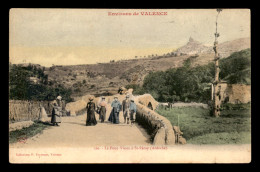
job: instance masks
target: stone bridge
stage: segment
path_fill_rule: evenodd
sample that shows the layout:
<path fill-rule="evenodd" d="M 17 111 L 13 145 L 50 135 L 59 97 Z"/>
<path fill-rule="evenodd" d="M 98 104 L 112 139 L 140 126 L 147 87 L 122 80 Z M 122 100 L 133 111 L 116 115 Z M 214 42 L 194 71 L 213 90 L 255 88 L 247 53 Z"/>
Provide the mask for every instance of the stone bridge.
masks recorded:
<path fill-rule="evenodd" d="M 143 127 L 150 136 L 153 144 L 156 145 L 171 145 L 175 144 L 175 136 L 173 128 L 169 120 L 155 112 L 154 110 L 158 107 L 159 103 L 149 94 L 142 95 L 138 96 L 133 96 L 132 93 L 132 89 L 131 89 L 126 93 L 130 93 L 131 97 L 135 99 L 135 102 L 137 106 L 137 114 L 136 119 L 137 123 Z M 88 102 L 89 97 L 94 95 L 88 95 L 84 96 L 75 102 L 68 103 L 66 106 L 66 110 L 69 111 L 71 116 L 77 116 L 87 112 L 86 111 L 85 108 Z M 113 101 L 113 96 L 105 96 L 107 102 L 110 103 Z M 125 95 L 118 95 L 120 102 L 121 102 L 125 99 Z M 100 97 L 95 97 L 94 102 L 97 103 L 100 101 Z M 110 113 L 109 109 L 108 112 Z M 122 116 L 122 114 L 119 115 Z M 108 113 L 107 116 L 109 115 Z"/>
<path fill-rule="evenodd" d="M 119 115 L 120 124 L 112 124 L 107 121 L 112 108 L 108 106 L 105 123 L 100 123 L 98 114 L 95 115 L 98 122 L 97 126 L 85 126 L 86 120 L 86 106 L 88 102 L 88 98 L 93 95 L 87 95 L 82 97 L 76 101 L 66 104 L 66 109 L 71 115 L 62 117 L 62 122 L 59 127 L 55 126 L 51 126 L 46 129 L 44 129 L 42 133 L 26 140 L 26 144 L 20 142 L 9 145 L 12 147 L 64 147 L 80 147 L 116 145 L 117 146 L 142 145 L 175 145 L 175 136 L 173 128 L 170 122 L 165 118 L 154 111 L 159 104 L 152 96 L 148 94 L 137 96 L 133 96 L 130 89 L 129 92 L 133 99 L 134 97 L 137 108 L 136 122 L 132 127 L 128 124 L 123 123 L 123 115 L 121 111 Z M 43 107 L 40 119 L 41 121 L 50 122 L 50 115 L 47 115 Z M 106 96 L 106 100 L 110 105 L 113 100 L 114 96 Z M 125 95 L 118 95 L 119 99 L 121 102 L 125 99 Z M 95 97 L 94 101 L 97 103 L 100 99 L 100 97 Z"/>

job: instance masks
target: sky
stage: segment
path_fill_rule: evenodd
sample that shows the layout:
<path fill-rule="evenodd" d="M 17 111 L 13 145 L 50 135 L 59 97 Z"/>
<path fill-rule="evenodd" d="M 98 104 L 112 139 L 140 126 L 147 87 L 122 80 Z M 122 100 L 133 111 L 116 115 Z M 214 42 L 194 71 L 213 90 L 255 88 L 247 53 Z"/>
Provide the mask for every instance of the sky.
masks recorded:
<path fill-rule="evenodd" d="M 153 54 L 161 55 L 175 50 L 188 42 L 190 36 L 206 45 L 211 46 L 214 41 L 215 23 L 217 13 L 215 9 L 133 9 L 11 9 L 9 21 L 9 59 L 11 63 L 36 63 L 48 67 L 54 65 L 65 65 L 90 64 L 108 62 L 112 60 L 130 59 L 136 56 L 141 57 Z M 233 40 L 239 38 L 250 37 L 250 10 L 246 9 L 223 9 L 218 18 L 218 30 L 220 34 L 219 42 L 223 42 Z M 167 12 L 167 15 L 141 15 L 141 12 Z M 139 13 L 139 15 L 127 15 L 108 16 L 108 12 L 117 13 Z"/>

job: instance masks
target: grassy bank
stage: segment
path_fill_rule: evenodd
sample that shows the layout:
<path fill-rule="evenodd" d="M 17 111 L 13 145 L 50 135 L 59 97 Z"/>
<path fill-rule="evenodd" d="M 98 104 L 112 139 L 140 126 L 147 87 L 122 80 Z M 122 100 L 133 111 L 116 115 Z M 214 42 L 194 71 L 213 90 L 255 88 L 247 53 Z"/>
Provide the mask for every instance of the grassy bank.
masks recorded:
<path fill-rule="evenodd" d="M 41 122 L 35 122 L 34 124 L 26 128 L 20 129 L 22 130 L 17 130 L 10 132 L 9 133 L 9 143 L 14 143 L 20 141 L 22 141 L 34 136 L 39 133 L 41 133 L 44 129 L 48 127 L 48 125 Z"/>
<path fill-rule="evenodd" d="M 178 107 L 180 108 L 166 109 L 158 108 L 157 112 L 171 121 L 172 125 L 180 126 L 181 131 L 184 133 L 183 136 L 187 141 L 187 143 L 198 144 L 244 144 L 251 143 L 251 112 L 249 109 L 239 110 L 225 110 L 221 112 L 221 117 L 217 118 L 213 117 L 209 115 L 209 109 L 205 109 L 198 107 Z M 179 115 L 179 120 L 177 119 Z"/>

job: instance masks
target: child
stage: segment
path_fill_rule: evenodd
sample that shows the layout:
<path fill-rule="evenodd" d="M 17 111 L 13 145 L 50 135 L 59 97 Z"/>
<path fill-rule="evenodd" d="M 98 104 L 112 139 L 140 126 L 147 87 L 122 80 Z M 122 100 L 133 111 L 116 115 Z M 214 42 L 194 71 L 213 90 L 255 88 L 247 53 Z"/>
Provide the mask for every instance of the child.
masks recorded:
<path fill-rule="evenodd" d="M 131 127 L 134 123 L 136 118 L 136 104 L 134 103 L 134 99 L 131 99 L 129 110 L 130 111 L 130 115 Z"/>

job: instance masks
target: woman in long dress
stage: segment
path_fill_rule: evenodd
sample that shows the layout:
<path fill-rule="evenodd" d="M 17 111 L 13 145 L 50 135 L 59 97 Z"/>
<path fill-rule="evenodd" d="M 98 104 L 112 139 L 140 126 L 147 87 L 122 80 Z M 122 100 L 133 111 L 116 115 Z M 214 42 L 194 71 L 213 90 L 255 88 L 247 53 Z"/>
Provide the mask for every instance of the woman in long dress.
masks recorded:
<path fill-rule="evenodd" d="M 100 103 L 99 102 L 100 110 L 100 115 L 101 123 L 103 123 L 106 118 L 107 101 L 106 103 L 105 98 L 105 97 L 102 97 L 102 99 Z"/>
<path fill-rule="evenodd" d="M 119 102 L 117 95 L 116 97 L 115 95 L 114 100 L 111 105 L 112 109 L 111 114 L 110 112 L 110 116 L 108 120 L 113 123 L 115 124 L 119 124 L 119 113 L 121 110 L 122 104 L 121 106 L 120 100 Z"/>
<path fill-rule="evenodd" d="M 52 112 L 51 122 L 53 125 L 53 126 L 57 125 L 55 126 L 59 126 L 58 123 L 61 123 L 61 107 L 57 106 L 57 104 L 56 103 L 52 104 L 54 105 Z"/>
<path fill-rule="evenodd" d="M 95 116 L 95 102 L 94 104 L 93 99 L 92 97 L 88 99 L 91 101 L 88 103 L 86 109 L 87 107 L 87 115 L 86 126 L 92 126 L 97 124 L 97 122 Z"/>

